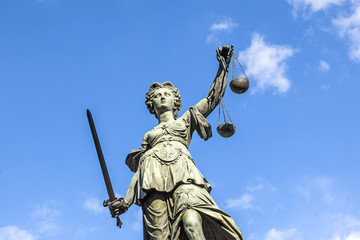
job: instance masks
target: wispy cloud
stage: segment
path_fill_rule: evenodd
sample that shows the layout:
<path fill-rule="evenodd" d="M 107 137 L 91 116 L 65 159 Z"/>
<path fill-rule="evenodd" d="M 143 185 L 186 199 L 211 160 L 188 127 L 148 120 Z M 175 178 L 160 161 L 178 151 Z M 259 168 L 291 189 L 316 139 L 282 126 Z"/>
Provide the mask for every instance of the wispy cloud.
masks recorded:
<path fill-rule="evenodd" d="M 236 198 L 230 198 L 225 201 L 225 208 L 232 209 L 238 209 L 242 210 L 251 209 L 261 209 L 261 205 L 256 205 L 257 199 L 261 199 L 263 200 L 269 196 L 272 196 L 274 192 L 278 191 L 277 190 L 273 185 L 264 179 L 259 177 L 256 177 L 252 179 L 248 179 L 246 184 L 245 191 L 240 197 Z"/>
<path fill-rule="evenodd" d="M 271 228 L 267 233 L 264 239 L 265 240 L 300 240 L 302 239 L 299 232 L 298 232 L 296 228 L 293 228 L 281 231 L 282 230 L 278 230 L 275 228 Z"/>
<path fill-rule="evenodd" d="M 330 67 L 329 63 L 325 62 L 327 61 L 321 60 L 319 64 L 319 67 L 320 71 L 325 72 L 329 71 L 331 67 Z"/>
<path fill-rule="evenodd" d="M 74 238 L 77 239 L 86 239 L 89 234 L 98 230 L 98 228 L 96 227 L 88 227 L 90 228 L 82 229 L 78 229 L 74 235 Z"/>
<path fill-rule="evenodd" d="M 329 84 L 322 84 L 321 86 L 320 84 L 320 89 L 324 91 L 325 91 L 329 90 L 330 86 Z"/>
<path fill-rule="evenodd" d="M 326 217 L 329 219 L 336 220 L 336 223 L 334 220 L 333 222 L 337 225 L 334 227 L 338 229 L 336 230 L 344 230 L 349 232 L 352 231 L 356 230 L 360 231 L 360 219 L 358 219 L 351 215 L 339 213 L 335 214 L 334 214 L 323 216 Z"/>
<path fill-rule="evenodd" d="M 353 232 L 349 234 L 345 239 L 346 240 L 360 240 L 360 232 Z"/>
<path fill-rule="evenodd" d="M 276 188 L 269 182 L 262 178 L 258 177 L 255 178 L 250 180 L 246 188 L 247 191 L 250 192 L 254 192 L 263 191 L 272 192 L 276 191 Z"/>
<path fill-rule="evenodd" d="M 318 11 L 325 10 L 331 6 L 338 6 L 337 10 L 342 12 L 336 17 L 331 18 L 332 27 L 325 29 L 324 27 L 320 28 L 325 31 L 330 31 L 336 30 L 341 38 L 347 39 L 349 46 L 348 53 L 351 59 L 356 62 L 360 62 L 360 0 L 351 0 L 349 5 L 351 6 L 350 11 L 345 12 L 344 8 L 340 8 L 338 7 L 347 1 L 345 0 L 287 0 L 287 2 L 293 6 L 293 13 L 296 18 L 298 11 L 303 11 L 303 16 L 307 18 L 313 13 Z"/>
<path fill-rule="evenodd" d="M 305 17 L 310 14 L 318 11 L 327 9 L 328 8 L 333 5 L 339 5 L 343 4 L 346 0 L 287 0 L 287 1 L 293 8 L 293 13 L 294 17 L 297 17 L 298 11 L 302 11 L 304 17 Z"/>
<path fill-rule="evenodd" d="M 226 200 L 226 208 L 231 209 L 235 208 L 244 209 L 248 209 L 253 208 L 253 204 L 252 203 L 254 199 L 254 198 L 252 195 L 248 194 L 243 194 L 240 198 L 230 199 Z"/>
<path fill-rule="evenodd" d="M 251 192 L 256 191 L 260 191 L 264 189 L 264 185 L 262 183 L 258 183 L 258 184 L 245 187 L 247 188 L 245 189 Z"/>
<path fill-rule="evenodd" d="M 34 210 L 30 213 L 30 216 L 37 227 L 37 232 L 42 235 L 45 236 L 53 236 L 58 235 L 61 229 L 61 228 L 58 223 L 58 219 L 61 214 L 62 213 L 53 206 L 59 205 L 57 203 L 52 201 L 45 204 L 41 206 L 36 206 Z M 48 206 L 50 205 L 51 207 Z"/>
<path fill-rule="evenodd" d="M 7 226 L 5 227 L 0 228 L 0 240 L 34 240 L 37 238 L 29 232 L 16 226 Z"/>
<path fill-rule="evenodd" d="M 213 24 L 210 28 L 211 31 L 230 31 L 235 27 L 238 25 L 232 21 L 234 20 L 227 18 L 222 21 L 218 23 Z"/>
<path fill-rule="evenodd" d="M 312 201 L 315 197 L 317 199 L 321 199 L 324 203 L 331 204 L 334 200 L 333 194 L 332 192 L 333 184 L 332 180 L 326 177 L 316 177 L 307 180 L 299 186 L 297 188 L 298 192 L 308 201 Z"/>
<path fill-rule="evenodd" d="M 47 218 L 51 216 L 51 217 L 55 217 L 55 218 L 59 216 L 60 214 L 60 212 L 58 210 L 50 208 L 47 203 L 42 206 L 36 206 L 34 210 L 30 213 L 31 217 L 38 219 L 40 219 Z"/>
<path fill-rule="evenodd" d="M 102 213 L 106 211 L 106 210 L 103 206 L 102 201 L 96 198 L 90 198 L 86 200 L 84 204 L 84 208 L 96 214 Z"/>
<path fill-rule="evenodd" d="M 332 21 L 333 25 L 337 28 L 340 37 L 348 39 L 350 47 L 349 48 L 349 55 L 351 59 L 357 62 L 360 62 L 360 2 L 354 2 L 353 7 L 353 12 L 350 14 L 343 15 L 333 19 Z"/>
<path fill-rule="evenodd" d="M 301 186 L 301 197 L 297 196 L 293 196 L 295 200 L 288 199 L 281 211 L 276 213 L 282 213 L 290 217 L 289 219 L 285 218 L 277 222 L 266 232 L 266 231 L 259 236 L 257 232 L 255 237 L 250 239 L 275 240 L 290 240 L 313 239 L 346 240 L 360 240 L 360 220 L 356 204 L 358 201 L 348 194 L 334 179 L 324 176 L 310 177 L 308 176 L 299 182 L 297 186 Z M 257 209 L 257 205 L 263 201 L 269 200 L 255 195 L 254 209 Z M 253 185 L 258 187 L 254 189 L 262 189 L 261 185 Z M 282 197 L 287 193 L 281 189 Z M 267 212 L 271 212 L 271 208 L 264 208 Z M 306 202 L 302 201 L 302 197 L 306 199 Z M 271 202 L 269 206 L 275 205 Z M 293 183 L 290 187 L 293 188 Z"/>
<path fill-rule="evenodd" d="M 333 231 L 333 236 L 330 240 L 360 240 L 360 220 L 356 218 L 353 216 L 340 213 L 336 213 L 338 214 L 329 214 L 322 217 L 327 220 L 330 221 L 330 225 Z M 329 223 L 325 222 L 325 224 L 329 224 Z"/>
<path fill-rule="evenodd" d="M 247 49 L 239 53 L 239 60 L 247 66 L 246 72 L 250 79 L 255 81 L 257 85 L 253 88 L 253 92 L 260 90 L 264 90 L 270 87 L 275 88 L 278 93 L 283 93 L 289 90 L 291 84 L 289 80 L 286 76 L 286 63 L 287 59 L 293 55 L 296 51 L 291 46 L 277 45 L 266 43 L 263 36 L 255 32 L 252 39 L 251 46 Z"/>
<path fill-rule="evenodd" d="M 210 27 L 210 32 L 207 37 L 206 42 L 210 43 L 211 42 L 215 42 L 219 40 L 220 36 L 220 34 L 225 33 L 231 33 L 232 31 L 237 25 L 231 18 L 224 18 L 222 21 L 215 23 Z"/>

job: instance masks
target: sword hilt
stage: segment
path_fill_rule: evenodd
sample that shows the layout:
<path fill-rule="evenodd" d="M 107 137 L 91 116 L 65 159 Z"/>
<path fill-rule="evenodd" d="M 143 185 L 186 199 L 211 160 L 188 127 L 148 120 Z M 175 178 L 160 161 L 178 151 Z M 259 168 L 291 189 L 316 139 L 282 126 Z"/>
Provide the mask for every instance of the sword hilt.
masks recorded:
<path fill-rule="evenodd" d="M 120 229 L 122 225 L 123 224 L 119 217 L 119 215 L 116 219 L 116 224 Z"/>
<path fill-rule="evenodd" d="M 117 225 L 120 229 L 122 225 L 123 224 L 118 215 L 116 218 L 116 227 Z M 104 200 L 103 202 L 103 206 L 105 207 L 109 207 L 111 202 L 112 202 L 109 198 L 108 200 Z"/>

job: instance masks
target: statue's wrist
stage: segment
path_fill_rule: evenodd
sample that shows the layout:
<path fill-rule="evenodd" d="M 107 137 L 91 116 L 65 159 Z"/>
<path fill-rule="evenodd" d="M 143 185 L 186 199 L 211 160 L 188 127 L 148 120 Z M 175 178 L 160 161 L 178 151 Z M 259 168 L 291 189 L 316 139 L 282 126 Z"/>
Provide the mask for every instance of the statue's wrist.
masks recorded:
<path fill-rule="evenodd" d="M 124 198 L 123 205 L 124 207 L 128 208 L 132 205 L 128 202 L 130 201 L 128 201 L 125 199 Z"/>

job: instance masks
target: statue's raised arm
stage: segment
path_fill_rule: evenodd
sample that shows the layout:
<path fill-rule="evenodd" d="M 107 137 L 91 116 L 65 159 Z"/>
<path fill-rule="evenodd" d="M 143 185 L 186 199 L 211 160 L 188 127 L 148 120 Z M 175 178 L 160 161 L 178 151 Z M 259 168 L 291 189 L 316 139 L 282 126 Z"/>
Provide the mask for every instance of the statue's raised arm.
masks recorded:
<path fill-rule="evenodd" d="M 233 46 L 229 47 L 224 45 L 224 46 L 220 47 L 216 50 L 217 58 L 219 65 L 218 71 L 214 80 L 211 86 L 207 96 L 196 104 L 195 106 L 200 112 L 203 116 L 207 117 L 215 108 L 219 103 L 222 97 L 224 96 L 227 84 L 229 66 L 233 52 Z"/>

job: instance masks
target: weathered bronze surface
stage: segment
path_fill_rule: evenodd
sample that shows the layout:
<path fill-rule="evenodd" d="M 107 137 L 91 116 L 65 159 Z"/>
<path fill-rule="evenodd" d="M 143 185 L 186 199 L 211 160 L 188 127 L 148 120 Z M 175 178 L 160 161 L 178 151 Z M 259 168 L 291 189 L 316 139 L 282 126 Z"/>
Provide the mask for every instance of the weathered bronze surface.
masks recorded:
<path fill-rule="evenodd" d="M 177 118 L 181 105 L 181 97 L 178 89 L 170 82 L 152 84 L 146 96 L 146 104 L 150 113 L 155 115 L 158 120 L 158 125 L 144 135 L 140 148 L 129 153 L 125 162 L 134 174 L 126 195 L 124 199 L 118 199 L 108 204 L 113 217 L 117 217 L 124 212 L 134 203 L 142 207 L 143 215 L 144 239 L 150 240 L 183 240 L 187 239 L 196 240 L 213 240 L 217 239 L 228 240 L 242 240 L 242 233 L 230 216 L 219 208 L 210 195 L 211 187 L 195 165 L 188 149 L 194 130 L 206 141 L 212 136 L 211 126 L 205 118 L 212 112 L 219 103 L 225 92 L 227 83 L 229 64 L 234 50 L 225 45 L 216 50 L 219 67 L 218 71 L 207 96 L 188 110 L 181 116 Z"/>
<path fill-rule="evenodd" d="M 230 83 L 230 87 L 233 92 L 239 94 L 245 93 L 248 90 L 249 86 L 249 80 L 246 78 L 234 78 Z"/>
<path fill-rule="evenodd" d="M 219 135 L 225 138 L 229 138 L 229 137 L 233 136 L 236 130 L 236 126 L 232 123 L 228 122 L 227 122 L 220 124 L 217 128 L 217 133 L 218 131 Z"/>

